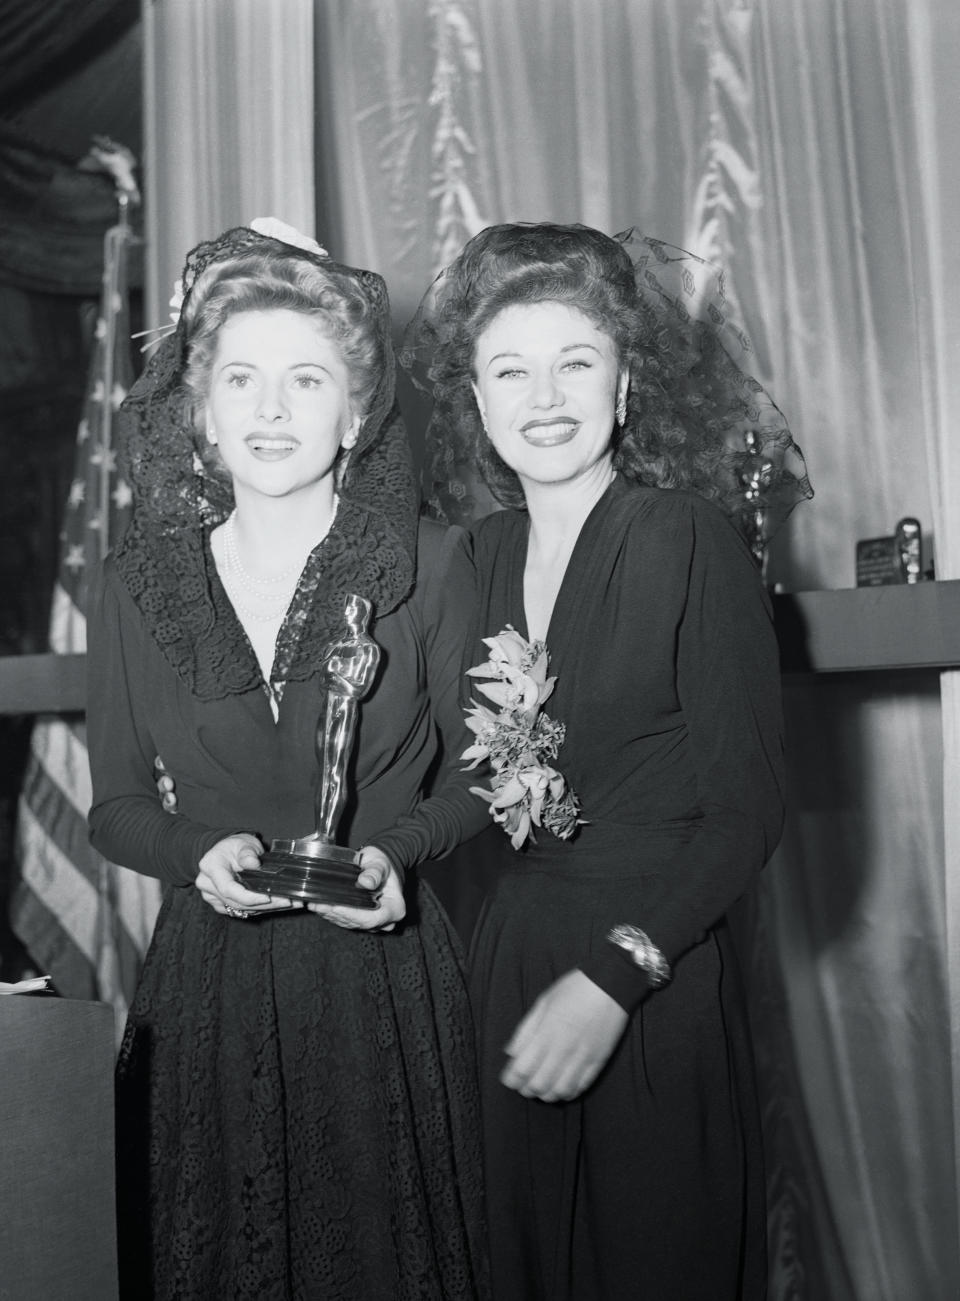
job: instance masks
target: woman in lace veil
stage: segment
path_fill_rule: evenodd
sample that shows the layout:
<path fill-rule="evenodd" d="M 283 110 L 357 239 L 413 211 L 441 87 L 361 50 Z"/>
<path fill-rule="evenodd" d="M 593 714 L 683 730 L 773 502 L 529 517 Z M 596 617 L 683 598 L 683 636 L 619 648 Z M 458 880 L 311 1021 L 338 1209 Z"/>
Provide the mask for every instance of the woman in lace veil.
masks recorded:
<path fill-rule="evenodd" d="M 498 1301 L 757 1299 L 765 1295 L 765 1212 L 761 1146 L 746 1011 L 724 914 L 765 865 L 779 837 L 783 812 L 782 730 L 777 646 L 757 555 L 762 536 L 811 490 L 782 413 L 746 368 L 748 342 L 732 322 L 722 283 L 700 259 L 632 231 L 615 238 L 583 226 L 510 224 L 481 231 L 434 284 L 408 333 L 402 358 L 433 399 L 429 493 L 435 512 L 457 518 L 479 473 L 501 507 L 471 529 L 479 594 L 469 661 L 493 688 L 473 711 L 473 761 L 487 761 L 485 798 L 497 824 L 484 841 L 498 874 L 474 933 L 469 965 L 479 1048 L 494 1287 Z"/>
<path fill-rule="evenodd" d="M 189 254 L 181 316 L 123 405 L 125 451 L 135 496 L 133 522 L 99 577 L 90 611 L 88 730 L 93 782 L 90 838 L 109 859 L 165 882 L 164 903 L 123 1039 L 117 1078 L 122 1295 L 167 1298 L 471 1299 L 486 1296 L 477 1105 L 468 1004 L 456 939 L 430 890 L 404 869 L 446 851 L 483 818 L 456 765 L 440 776 L 437 799 L 422 798 L 441 732 L 454 752 L 468 742 L 457 698 L 463 627 L 469 615 L 470 576 L 459 530 L 419 522 L 407 440 L 395 401 L 388 300 L 380 276 L 338 264 L 296 233 L 237 228 Z M 371 603 L 380 662 L 371 690 L 361 704 L 338 840 L 363 850 L 360 883 L 374 898 L 365 910 L 272 897 L 241 883 L 270 841 L 314 832 L 320 773 L 314 741 L 325 704 L 327 650 L 342 633 L 344 601 L 352 593 Z M 177 812 L 164 812 L 155 794 L 153 764 L 158 754 L 177 780 Z"/>

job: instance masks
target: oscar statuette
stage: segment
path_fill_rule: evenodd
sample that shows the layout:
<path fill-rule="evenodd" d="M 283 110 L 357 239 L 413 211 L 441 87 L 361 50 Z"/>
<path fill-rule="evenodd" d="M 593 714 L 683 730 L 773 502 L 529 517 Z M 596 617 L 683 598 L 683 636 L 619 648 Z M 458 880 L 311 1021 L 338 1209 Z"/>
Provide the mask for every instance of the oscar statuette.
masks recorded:
<path fill-rule="evenodd" d="M 335 833 L 347 796 L 346 774 L 353 747 L 359 701 L 371 688 L 380 658 L 380 649 L 367 631 L 372 609 L 370 602 L 358 595 L 349 595 L 345 601 L 346 636 L 330 644 L 323 669 L 327 694 L 322 723 L 318 721 L 316 745 L 321 772 L 316 811 L 316 832 L 303 838 L 272 840 L 258 867 L 240 872 L 242 883 L 252 890 L 311 903 L 341 904 L 363 908 L 375 908 L 374 894 L 355 885 L 360 866 L 360 852 L 336 844 Z"/>

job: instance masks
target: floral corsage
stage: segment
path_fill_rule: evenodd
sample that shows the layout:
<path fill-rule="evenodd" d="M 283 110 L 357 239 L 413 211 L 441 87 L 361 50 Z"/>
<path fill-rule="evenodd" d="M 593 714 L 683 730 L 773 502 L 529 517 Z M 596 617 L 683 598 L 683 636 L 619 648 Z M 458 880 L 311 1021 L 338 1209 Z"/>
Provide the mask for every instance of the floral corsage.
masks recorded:
<path fill-rule="evenodd" d="M 579 822 L 579 801 L 561 773 L 551 766 L 565 737 L 565 726 L 540 711 L 553 690 L 556 678 L 547 676 L 549 654 L 543 641 L 528 642 L 510 624 L 495 637 L 482 639 L 489 650 L 489 660 L 466 671 L 470 677 L 494 679 L 477 685 L 480 692 L 499 707 L 499 713 L 475 701 L 466 712 L 466 723 L 477 739 L 461 756 L 470 770 L 487 758 L 493 770 L 492 789 L 470 787 L 471 792 L 487 800 L 493 819 L 504 827 L 515 849 L 521 849 L 528 837 L 535 841 L 533 827 L 542 827 L 561 839 L 570 838 Z"/>

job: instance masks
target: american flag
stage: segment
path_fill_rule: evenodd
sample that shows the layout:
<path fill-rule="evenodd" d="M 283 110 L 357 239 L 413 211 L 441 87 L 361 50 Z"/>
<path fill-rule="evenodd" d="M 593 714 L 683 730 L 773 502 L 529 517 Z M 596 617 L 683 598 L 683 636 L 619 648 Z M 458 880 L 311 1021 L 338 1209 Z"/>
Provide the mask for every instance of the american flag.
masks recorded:
<path fill-rule="evenodd" d="M 18 809 L 17 839 L 21 878 L 11 908 L 11 924 L 36 964 L 64 997 L 103 1001 L 112 1004 L 121 1030 L 161 901 L 159 883 L 105 861 L 88 843 L 86 817 L 92 799 L 83 717 L 39 716 L 33 730 L 29 760 Z M 129 486 L 118 474 L 114 434 L 116 413 L 132 381 L 126 263 L 132 237 L 122 203 L 120 222 L 105 233 L 102 293 L 82 416 L 78 427 L 74 472 L 62 528 L 59 570 L 52 601 L 50 649 L 61 654 L 86 652 L 86 599 L 91 572 L 118 538 L 130 515 L 132 497 Z"/>

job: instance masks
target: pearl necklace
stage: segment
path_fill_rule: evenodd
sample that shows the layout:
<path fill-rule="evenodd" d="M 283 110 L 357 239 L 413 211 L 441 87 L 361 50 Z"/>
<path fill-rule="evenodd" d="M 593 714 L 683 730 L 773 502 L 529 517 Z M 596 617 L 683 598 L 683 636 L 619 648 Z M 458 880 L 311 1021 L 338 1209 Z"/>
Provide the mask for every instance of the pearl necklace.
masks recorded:
<path fill-rule="evenodd" d="M 302 569 L 302 564 L 293 566 L 275 575 L 263 578 L 256 578 L 248 572 L 241 562 L 236 542 L 236 511 L 234 510 L 227 519 L 224 530 L 224 553 L 229 567 L 235 574 L 240 585 L 250 592 L 255 592 L 259 588 L 275 586 L 296 575 L 297 579 Z M 293 583 L 284 589 L 291 594 L 297 583 Z"/>
<path fill-rule="evenodd" d="M 285 616 L 289 605 L 289 597 L 283 606 L 276 611 L 265 613 L 253 610 L 240 599 L 235 592 L 228 589 L 228 594 L 232 605 L 237 612 L 246 618 L 258 623 L 267 624 L 274 622 L 279 624 Z"/>
<path fill-rule="evenodd" d="M 281 622 L 297 589 L 305 562 L 292 566 L 278 574 L 265 578 L 256 578 L 247 571 L 240 559 L 235 533 L 236 510 L 233 510 L 225 523 L 223 534 L 224 550 L 224 570 L 222 576 L 233 590 L 231 600 L 236 610 L 251 620 L 261 623 Z M 237 589 L 245 591 L 262 603 L 280 607 L 265 613 L 251 608 L 235 595 Z M 324 540 L 332 527 L 339 507 L 339 498 L 335 493 L 330 522 L 315 546 Z M 294 581 L 277 590 L 264 590 L 290 579 L 294 575 Z"/>

